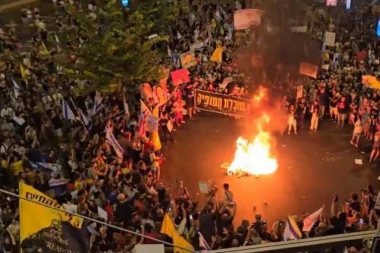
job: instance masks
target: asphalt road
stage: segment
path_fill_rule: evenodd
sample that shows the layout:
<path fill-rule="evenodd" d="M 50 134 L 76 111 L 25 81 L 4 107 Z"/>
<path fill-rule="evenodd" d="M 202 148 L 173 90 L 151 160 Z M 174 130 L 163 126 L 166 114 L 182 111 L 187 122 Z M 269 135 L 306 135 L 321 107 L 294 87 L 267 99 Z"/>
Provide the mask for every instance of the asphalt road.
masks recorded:
<path fill-rule="evenodd" d="M 176 143 L 169 144 L 164 152 L 167 159 L 162 169 L 162 176 L 164 181 L 169 183 L 175 180 L 183 180 L 186 186 L 195 200 L 205 200 L 204 196 L 199 193 L 198 182 L 212 180 L 221 188 L 222 184 L 228 182 L 234 194 L 237 207 L 236 226 L 244 218 L 252 221 L 254 216 L 254 205 L 257 213 L 261 213 L 266 220 L 273 222 L 288 215 L 299 215 L 312 212 L 326 204 L 325 212 L 329 213 L 331 201 L 334 193 L 339 194 L 342 204 L 352 191 L 360 194 L 360 189 L 372 184 L 376 189 L 380 186 L 378 179 L 380 172 L 378 164 L 368 164 L 369 154 L 372 144 L 364 141 L 359 150 L 350 145 L 351 128 L 337 129 L 334 123 L 327 120 L 321 122 L 320 130 L 316 132 L 301 130 L 297 136 L 276 137 L 276 146 L 274 151 L 279 162 L 279 168 L 275 173 L 267 176 L 238 178 L 234 176 L 227 176 L 220 165 L 225 162 L 231 162 L 234 153 L 236 140 L 243 130 L 241 122 L 228 117 L 204 113 L 200 113 L 195 121 L 188 122 L 179 128 L 175 134 Z M 354 159 L 363 159 L 363 165 L 355 165 Z M 222 199 L 224 193 L 219 193 L 219 198 Z"/>

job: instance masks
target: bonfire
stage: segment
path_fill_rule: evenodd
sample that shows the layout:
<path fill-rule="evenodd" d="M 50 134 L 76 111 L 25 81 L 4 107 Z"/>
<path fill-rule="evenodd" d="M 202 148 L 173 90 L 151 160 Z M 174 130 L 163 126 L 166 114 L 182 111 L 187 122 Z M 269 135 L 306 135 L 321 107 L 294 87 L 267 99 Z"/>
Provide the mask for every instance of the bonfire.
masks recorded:
<path fill-rule="evenodd" d="M 277 159 L 271 154 L 271 136 L 269 131 L 265 131 L 265 125 L 270 122 L 270 117 L 264 113 L 256 119 L 255 125 L 257 132 L 255 136 L 250 140 L 244 139 L 243 137 L 239 137 L 236 142 L 236 150 L 232 161 L 227 168 L 227 174 L 230 175 L 236 174 L 241 176 L 244 174 L 259 176 L 260 175 L 266 175 L 276 172 L 278 165 Z M 253 99 L 253 103 L 257 105 L 266 97 L 264 89 L 260 89 Z"/>

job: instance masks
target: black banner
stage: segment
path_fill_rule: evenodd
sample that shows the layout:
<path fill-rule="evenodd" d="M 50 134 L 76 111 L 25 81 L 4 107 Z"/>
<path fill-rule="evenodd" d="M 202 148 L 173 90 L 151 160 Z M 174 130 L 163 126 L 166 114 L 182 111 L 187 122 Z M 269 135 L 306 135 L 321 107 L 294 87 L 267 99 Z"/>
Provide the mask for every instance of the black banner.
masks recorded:
<path fill-rule="evenodd" d="M 249 100 L 231 96 L 200 90 L 195 90 L 195 104 L 196 108 L 207 111 L 223 114 L 245 116 L 249 112 L 251 105 L 251 101 Z"/>

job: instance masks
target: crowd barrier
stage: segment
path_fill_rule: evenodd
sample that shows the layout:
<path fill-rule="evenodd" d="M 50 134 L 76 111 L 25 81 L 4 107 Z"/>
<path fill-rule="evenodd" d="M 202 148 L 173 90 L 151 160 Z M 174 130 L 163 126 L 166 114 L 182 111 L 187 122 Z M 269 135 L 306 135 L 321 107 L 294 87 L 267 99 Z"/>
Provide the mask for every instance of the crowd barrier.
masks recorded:
<path fill-rule="evenodd" d="M 310 251 L 323 249 L 336 248 L 342 248 L 360 244 L 366 239 L 372 241 L 375 237 L 376 233 L 375 229 L 371 231 L 359 232 L 344 234 L 328 236 L 305 239 L 285 242 L 269 243 L 251 246 L 242 247 L 230 249 L 225 249 L 210 251 L 207 252 L 211 253 L 256 253 L 260 252 L 273 253 L 294 253 Z"/>

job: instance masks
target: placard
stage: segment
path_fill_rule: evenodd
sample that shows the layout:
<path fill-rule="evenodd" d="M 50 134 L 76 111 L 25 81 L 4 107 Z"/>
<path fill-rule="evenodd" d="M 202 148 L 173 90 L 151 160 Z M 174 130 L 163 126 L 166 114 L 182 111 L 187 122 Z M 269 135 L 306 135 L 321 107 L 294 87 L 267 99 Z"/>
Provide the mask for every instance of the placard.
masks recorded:
<path fill-rule="evenodd" d="M 299 73 L 310 77 L 315 78 L 317 77 L 318 67 L 318 66 L 305 62 L 301 62 L 300 67 Z"/>
<path fill-rule="evenodd" d="M 185 53 L 184 53 L 180 55 L 180 60 L 182 68 L 189 68 L 196 65 L 197 63 L 194 53 L 195 52 L 190 51 Z"/>
<path fill-rule="evenodd" d="M 297 85 L 296 95 L 296 99 L 302 98 L 303 96 L 303 85 L 299 85 L 298 87 Z"/>
<path fill-rule="evenodd" d="M 335 45 L 336 34 L 333 32 L 327 32 L 326 30 L 325 35 L 324 41 L 326 46 L 329 46 L 334 47 Z"/>
<path fill-rule="evenodd" d="M 227 86 L 227 85 L 233 81 L 233 78 L 231 77 L 227 77 L 229 78 L 224 78 L 223 82 L 220 84 L 219 83 L 219 88 L 220 90 L 224 90 Z"/>
<path fill-rule="evenodd" d="M 190 78 L 189 73 L 187 70 L 188 69 L 179 69 L 181 70 L 172 71 L 171 74 L 172 80 L 174 85 L 177 85 L 185 83 L 190 82 Z"/>
<path fill-rule="evenodd" d="M 204 194 L 208 194 L 209 192 L 209 187 L 208 183 L 203 181 L 199 181 L 198 184 L 200 192 Z"/>
<path fill-rule="evenodd" d="M 168 120 L 167 124 L 166 125 L 169 132 L 172 132 L 173 128 L 173 124 L 171 120 Z"/>
<path fill-rule="evenodd" d="M 337 0 L 326 0 L 326 6 L 337 6 Z"/>
<path fill-rule="evenodd" d="M 237 30 L 246 29 L 253 25 L 254 26 L 260 26 L 261 24 L 261 17 L 264 13 L 264 11 L 263 10 L 255 9 L 244 9 L 242 10 L 236 10 L 234 13 L 234 28 Z"/>
<path fill-rule="evenodd" d="M 221 94 L 197 89 L 195 92 L 195 104 L 196 108 L 207 111 L 228 115 L 234 115 L 245 116 L 249 112 L 251 105 L 251 100 Z"/>
<path fill-rule="evenodd" d="M 159 118 L 151 114 L 147 116 L 146 125 L 146 130 L 151 133 L 157 131 L 158 127 Z"/>

